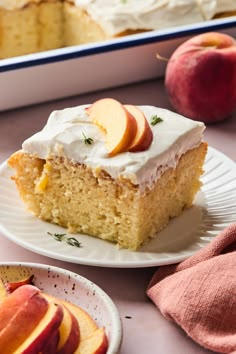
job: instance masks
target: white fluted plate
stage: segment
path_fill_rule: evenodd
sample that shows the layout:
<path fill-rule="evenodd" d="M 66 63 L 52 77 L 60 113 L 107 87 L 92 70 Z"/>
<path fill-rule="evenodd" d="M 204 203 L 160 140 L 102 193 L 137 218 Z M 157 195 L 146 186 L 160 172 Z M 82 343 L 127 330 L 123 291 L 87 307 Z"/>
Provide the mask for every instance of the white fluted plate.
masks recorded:
<path fill-rule="evenodd" d="M 217 234 L 230 224 L 236 221 L 236 164 L 222 153 L 210 147 L 207 156 L 204 168 L 205 172 L 202 178 L 203 185 L 200 192 L 196 196 L 193 207 L 183 212 L 181 216 L 174 218 L 166 228 L 155 238 L 145 245 L 138 252 L 133 252 L 123 249 L 119 249 L 112 243 L 82 234 L 71 235 L 67 234 L 64 241 L 60 242 L 47 233 L 58 234 L 66 233 L 65 229 L 40 220 L 29 213 L 20 199 L 15 186 L 10 177 L 13 173 L 6 162 L 0 167 L 0 231 L 8 238 L 17 244 L 32 251 L 52 258 L 79 264 L 108 267 L 129 268 L 146 267 L 176 263 L 185 259 L 208 244 Z M 65 240 L 71 237 L 75 238 L 81 243 L 81 247 L 71 246 Z"/>

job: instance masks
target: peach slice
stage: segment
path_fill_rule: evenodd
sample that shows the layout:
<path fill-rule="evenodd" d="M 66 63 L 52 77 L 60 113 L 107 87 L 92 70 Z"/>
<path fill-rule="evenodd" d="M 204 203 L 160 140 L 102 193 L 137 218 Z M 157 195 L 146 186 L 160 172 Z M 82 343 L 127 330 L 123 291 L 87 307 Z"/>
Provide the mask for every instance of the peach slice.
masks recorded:
<path fill-rule="evenodd" d="M 119 153 L 127 150 L 136 135 L 137 129 L 137 123 L 132 114 L 127 111 L 121 103 L 114 99 L 108 98 L 104 98 L 106 99 L 101 99 L 95 102 L 89 107 L 85 110 L 91 118 L 93 122 L 105 131 L 107 135 L 105 144 L 109 154 L 109 156 L 113 156 Z"/>
<path fill-rule="evenodd" d="M 89 336 L 95 331 L 98 329 L 98 328 L 95 322 L 91 316 L 85 311 L 80 307 L 71 303 L 65 301 L 61 301 L 62 304 L 66 307 L 73 313 L 77 320 L 79 324 L 80 332 L 80 341 L 82 341 Z"/>
<path fill-rule="evenodd" d="M 61 323 L 63 318 L 63 311 L 62 307 L 58 304 L 51 302 L 49 305 L 48 310 L 45 315 L 42 319 L 34 329 L 28 336 L 24 342 L 19 346 L 17 348 L 14 352 L 14 354 L 25 354 L 40 353 L 44 349 L 48 349 L 45 346 L 45 341 L 47 342 L 49 337 L 55 339 L 56 334 Z M 23 324 L 25 320 L 22 320 L 19 325 L 19 326 Z M 16 327 L 15 329 L 15 330 L 17 334 Z"/>
<path fill-rule="evenodd" d="M 25 285 L 20 287 L 11 294 L 6 297 L 5 300 L 0 303 L 0 342 L 1 354 L 8 354 L 17 349 L 35 329 L 44 317 L 48 310 L 49 305 L 47 300 L 41 296 L 39 289 L 31 285 Z"/>
<path fill-rule="evenodd" d="M 105 331 L 104 327 L 98 328 L 95 322 L 89 314 L 80 307 L 73 304 L 67 302 L 63 302 L 64 305 L 68 307 L 78 320 L 80 328 L 80 342 L 78 347 L 73 354 L 105 354 L 107 350 L 108 346 L 108 340 Z"/>
<path fill-rule="evenodd" d="M 80 339 L 80 325 L 76 317 L 69 308 L 65 306 L 66 302 L 53 296 L 43 293 L 43 295 L 49 302 L 53 302 L 58 304 L 62 306 L 63 312 L 63 319 L 58 330 L 58 342 L 55 350 L 54 351 L 55 353 L 60 354 L 74 353 L 74 350 L 78 347 Z M 44 350 L 46 351 L 41 354 L 46 354 L 48 350 Z"/>
<path fill-rule="evenodd" d="M 6 282 L 5 285 L 6 288 L 8 293 L 11 293 L 18 288 L 23 285 L 28 284 L 34 285 L 32 281 L 34 276 L 32 275 L 31 275 L 27 277 L 19 280 L 18 281 Z"/>
<path fill-rule="evenodd" d="M 59 340 L 59 332 L 58 330 L 56 331 L 48 337 L 49 338 L 45 340 L 44 345 L 39 354 L 50 354 L 55 353 L 57 352 L 57 348 Z"/>
<path fill-rule="evenodd" d="M 148 149 L 153 139 L 153 134 L 149 124 L 145 116 L 141 110 L 137 107 L 133 105 L 124 105 L 124 106 L 133 116 L 136 119 L 137 123 L 137 130 L 136 135 L 131 145 L 129 146 L 128 151 L 133 152 L 143 151 Z"/>
<path fill-rule="evenodd" d="M 104 354 L 107 352 L 108 346 L 108 342 L 104 327 L 101 327 L 95 331 L 89 336 L 80 342 L 78 349 L 76 350 L 74 354 Z"/>
<path fill-rule="evenodd" d="M 33 354 L 37 353 L 44 354 L 48 354 L 55 353 L 60 354 L 75 353 L 102 354 L 106 353 L 108 346 L 108 340 L 104 328 L 98 328 L 95 322 L 88 313 L 78 306 L 41 292 L 37 287 L 27 284 L 28 280 L 23 279 L 13 283 L 17 285 L 11 294 L 7 293 L 6 288 L 2 281 L 4 291 L 3 300 L 0 304 L 0 342 L 1 354 L 7 354 L 11 353 L 18 354 Z"/>
<path fill-rule="evenodd" d="M 76 347 L 73 347 L 73 353 L 84 354 L 102 354 L 106 352 L 108 345 L 108 341 L 105 332 L 104 327 L 99 329 L 92 317 L 84 310 L 80 307 L 76 305 L 63 300 L 56 299 L 51 296 L 47 295 L 46 294 L 46 298 L 57 301 L 63 306 L 69 310 L 69 312 L 73 314 L 75 318 L 78 322 L 79 330 L 79 340 Z M 56 352 L 61 354 L 60 350 Z M 66 351 L 62 354 L 66 354 Z"/>
<path fill-rule="evenodd" d="M 67 307 L 62 304 L 64 315 L 63 320 L 59 328 L 59 340 L 57 348 L 56 353 L 61 354 L 74 353 L 75 350 L 79 344 L 80 340 L 80 333 L 79 324 L 75 316 L 69 311 Z"/>

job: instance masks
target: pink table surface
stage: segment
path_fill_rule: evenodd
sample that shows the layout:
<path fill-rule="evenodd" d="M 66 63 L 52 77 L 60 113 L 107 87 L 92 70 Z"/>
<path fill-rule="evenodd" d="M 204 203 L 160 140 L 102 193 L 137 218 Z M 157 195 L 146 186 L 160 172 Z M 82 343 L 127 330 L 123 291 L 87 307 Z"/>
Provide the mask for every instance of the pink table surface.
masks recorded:
<path fill-rule="evenodd" d="M 193 342 L 180 328 L 174 324 L 165 320 L 151 301 L 146 297 L 145 292 L 148 283 L 156 268 L 122 269 L 116 269 L 86 266 L 68 263 L 48 258 L 34 253 L 20 247 L 8 240 L 0 232 L 0 261 L 35 262 L 58 266 L 78 273 L 94 282 L 106 291 L 118 308 L 123 325 L 124 334 L 120 354 L 142 354 L 147 353 L 152 354 L 156 353 L 167 354 L 201 354 L 212 353 Z M 81 104 L 90 103 L 97 99 L 104 97 L 113 97 L 125 103 L 154 105 L 166 108 L 171 108 L 165 93 L 162 80 L 134 84 L 133 85 L 62 100 L 0 113 L 0 163 L 8 158 L 10 154 L 19 149 L 25 139 L 43 127 L 51 111 Z M 207 127 L 205 137 L 209 145 L 219 150 L 236 162 L 236 113 L 234 116 L 221 123 Z"/>

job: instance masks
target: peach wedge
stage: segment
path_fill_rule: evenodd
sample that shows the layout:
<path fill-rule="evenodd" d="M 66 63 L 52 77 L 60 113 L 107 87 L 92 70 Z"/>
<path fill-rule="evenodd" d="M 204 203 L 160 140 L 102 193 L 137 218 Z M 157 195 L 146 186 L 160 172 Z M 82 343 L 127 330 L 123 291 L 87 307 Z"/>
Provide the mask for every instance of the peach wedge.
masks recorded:
<path fill-rule="evenodd" d="M 128 112 L 121 103 L 114 99 L 108 98 L 104 98 L 106 99 L 101 99 L 95 102 L 89 107 L 86 109 L 87 113 L 91 118 L 93 122 L 105 131 L 107 135 L 105 144 L 110 157 L 122 152 L 126 151 L 131 144 L 133 140 L 136 135 L 137 129 L 137 125 L 136 121 L 130 112 Z"/>
<path fill-rule="evenodd" d="M 49 342 L 47 343 L 50 344 L 49 338 L 58 340 L 55 337 L 63 318 L 63 311 L 62 307 L 58 304 L 51 302 L 48 307 L 48 310 L 45 315 L 39 323 L 30 334 L 27 338 L 14 352 L 14 354 L 30 354 L 39 353 L 43 350 L 47 349 L 47 347 L 45 348 L 45 342 Z M 24 324 L 24 321 L 20 322 Z"/>
<path fill-rule="evenodd" d="M 12 293 L 15 290 L 21 286 L 26 285 L 24 284 L 29 284 L 33 285 L 33 277 L 35 276 L 31 275 L 27 277 L 19 280 L 19 281 L 10 282 L 6 282 L 5 285 L 6 288 L 8 293 Z"/>
<path fill-rule="evenodd" d="M 39 289 L 30 285 L 26 285 L 20 287 L 2 301 L 0 305 L 0 342 L 1 354 L 9 354 L 16 350 L 30 335 L 38 325 L 47 313 L 49 305 L 47 300 L 41 296 Z"/>
<path fill-rule="evenodd" d="M 74 353 L 75 350 L 79 344 L 80 340 L 80 331 L 79 324 L 75 316 L 70 312 L 66 306 L 65 306 L 60 302 L 59 302 L 62 306 L 64 314 L 63 320 L 59 328 L 59 340 L 56 353 L 61 354 Z"/>
<path fill-rule="evenodd" d="M 107 338 L 103 327 L 102 327 L 100 328 L 99 328 L 95 331 L 89 336 L 82 341 L 81 341 L 79 346 L 78 348 L 75 352 L 75 354 L 89 353 L 90 354 L 104 354 L 107 352 L 108 344 Z"/>
<path fill-rule="evenodd" d="M 153 134 L 149 124 L 143 112 L 137 107 L 133 105 L 124 105 L 124 106 L 133 116 L 136 120 L 137 124 L 137 130 L 136 135 L 131 145 L 130 147 L 129 145 L 128 151 L 133 152 L 135 152 L 147 150 L 152 142 L 153 138 Z"/>

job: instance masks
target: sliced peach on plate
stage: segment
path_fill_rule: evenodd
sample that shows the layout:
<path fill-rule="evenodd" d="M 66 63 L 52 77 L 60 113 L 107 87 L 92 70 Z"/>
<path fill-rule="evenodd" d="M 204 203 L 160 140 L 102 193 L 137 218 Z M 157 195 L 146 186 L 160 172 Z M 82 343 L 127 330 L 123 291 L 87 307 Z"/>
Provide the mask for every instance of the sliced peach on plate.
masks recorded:
<path fill-rule="evenodd" d="M 129 111 L 133 116 L 136 120 L 137 124 L 137 130 L 136 135 L 133 141 L 130 146 L 129 145 L 128 151 L 133 152 L 143 151 L 149 148 L 150 145 L 153 139 L 153 134 L 149 124 L 143 112 L 137 107 L 133 105 L 124 105 L 125 109 Z"/>
<path fill-rule="evenodd" d="M 105 144 L 109 154 L 109 156 L 113 156 L 121 152 L 126 151 L 131 144 L 133 140 L 136 135 L 137 129 L 137 125 L 136 121 L 130 112 L 128 112 L 121 103 L 114 99 L 108 98 L 104 98 L 106 99 L 101 99 L 95 102 L 90 106 L 86 110 L 87 114 L 91 117 L 92 121 L 106 132 L 107 135 Z"/>

